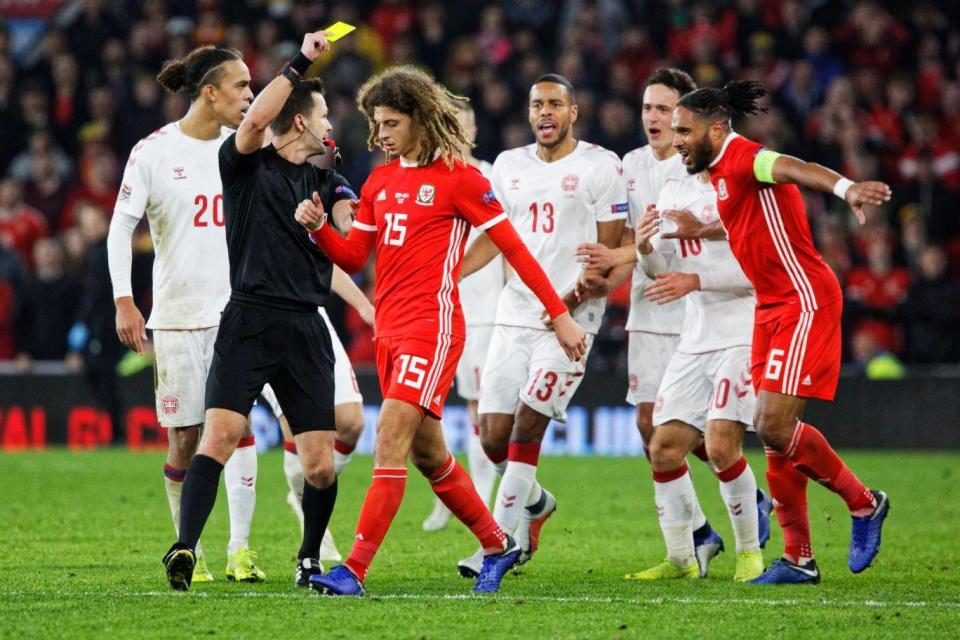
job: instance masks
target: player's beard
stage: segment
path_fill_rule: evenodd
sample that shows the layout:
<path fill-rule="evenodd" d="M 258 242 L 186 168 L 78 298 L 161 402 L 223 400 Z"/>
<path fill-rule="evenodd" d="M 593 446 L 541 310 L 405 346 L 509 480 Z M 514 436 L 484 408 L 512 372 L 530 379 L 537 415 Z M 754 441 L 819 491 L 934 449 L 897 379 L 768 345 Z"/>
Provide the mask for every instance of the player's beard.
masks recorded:
<path fill-rule="evenodd" d="M 685 165 L 688 174 L 693 175 L 698 174 L 707 169 L 712 159 L 713 151 L 708 136 L 704 135 L 697 143 L 689 147 L 688 156 L 692 163 Z"/>
<path fill-rule="evenodd" d="M 566 122 L 563 126 L 558 128 L 558 134 L 555 141 L 547 143 L 542 141 L 538 138 L 537 142 L 542 147 L 548 149 L 552 149 L 564 141 L 569 136 L 570 124 Z"/>

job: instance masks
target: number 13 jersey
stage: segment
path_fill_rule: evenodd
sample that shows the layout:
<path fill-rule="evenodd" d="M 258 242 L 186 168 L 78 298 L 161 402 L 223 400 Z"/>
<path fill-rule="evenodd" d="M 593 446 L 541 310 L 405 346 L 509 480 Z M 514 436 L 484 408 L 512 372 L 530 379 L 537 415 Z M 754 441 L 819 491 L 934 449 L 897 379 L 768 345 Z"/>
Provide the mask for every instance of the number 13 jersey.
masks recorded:
<path fill-rule="evenodd" d="M 494 163 L 491 180 L 494 191 L 528 249 L 543 268 L 556 291 L 563 296 L 573 289 L 581 273 L 581 265 L 576 260 L 576 249 L 579 244 L 597 242 L 597 223 L 624 220 L 628 210 L 626 188 L 619 159 L 615 154 L 599 146 L 580 141 L 572 152 L 559 160 L 549 163 L 542 160 L 536 155 L 537 145 L 533 144 L 501 153 Z M 496 324 L 543 329 L 543 305 L 514 273 L 500 297 L 496 318 Z M 606 300 L 596 299 L 580 304 L 573 316 L 588 333 L 597 333 L 603 317 Z"/>

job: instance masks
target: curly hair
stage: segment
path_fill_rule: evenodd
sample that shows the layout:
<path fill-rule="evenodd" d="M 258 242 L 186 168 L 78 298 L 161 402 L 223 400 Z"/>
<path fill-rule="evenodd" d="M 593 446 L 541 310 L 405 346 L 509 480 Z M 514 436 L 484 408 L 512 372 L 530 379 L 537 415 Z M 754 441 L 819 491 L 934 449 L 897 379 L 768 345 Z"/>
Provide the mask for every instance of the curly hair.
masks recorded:
<path fill-rule="evenodd" d="M 455 157 L 464 160 L 461 148 L 473 148 L 457 118 L 458 108 L 453 101 L 468 101 L 467 98 L 453 94 L 424 71 L 409 65 L 390 68 L 372 77 L 360 88 L 357 100 L 358 109 L 366 116 L 369 125 L 368 148 L 380 147 L 374 113 L 376 106 L 388 107 L 411 117 L 422 128 L 421 150 L 417 158 L 417 164 L 422 167 L 431 164 L 438 149 L 445 164 L 452 168 Z"/>

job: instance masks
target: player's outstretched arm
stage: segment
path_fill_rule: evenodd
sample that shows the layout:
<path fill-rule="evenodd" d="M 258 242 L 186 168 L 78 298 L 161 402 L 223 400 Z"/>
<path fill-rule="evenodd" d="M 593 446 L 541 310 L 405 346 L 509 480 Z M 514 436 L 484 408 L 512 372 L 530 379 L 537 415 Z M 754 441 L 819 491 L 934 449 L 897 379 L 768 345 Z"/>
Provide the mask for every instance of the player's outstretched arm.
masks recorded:
<path fill-rule="evenodd" d="M 340 267 L 334 265 L 331 284 L 331 290 L 339 296 L 357 311 L 364 322 L 373 328 L 375 314 L 373 305 L 364 293 Z"/>
<path fill-rule="evenodd" d="M 326 32 L 319 31 L 305 34 L 300 51 L 287 64 L 278 76 L 272 80 L 254 100 L 237 130 L 235 142 L 237 151 L 243 154 L 252 154 L 264 145 L 264 136 L 269 125 L 280 112 L 295 84 L 283 74 L 292 72 L 296 77 L 303 77 L 312 62 L 321 53 L 330 49 L 330 45 L 326 38 Z"/>
<path fill-rule="evenodd" d="M 462 261 L 460 276 L 461 280 L 481 269 L 496 257 L 500 253 L 500 249 L 486 233 L 477 237 L 466 252 Z"/>
<path fill-rule="evenodd" d="M 508 219 L 504 219 L 486 230 L 487 237 L 502 251 L 504 257 L 524 283 L 537 297 L 544 306 L 552 322 L 558 341 L 568 357 L 576 362 L 586 354 L 586 333 L 573 319 L 563 301 L 553 287 L 544 271 L 525 245 Z"/>
<path fill-rule="evenodd" d="M 834 171 L 817 163 L 807 162 L 791 156 L 781 155 L 768 150 L 764 150 L 757 154 L 754 164 L 754 170 L 758 180 L 762 182 L 791 183 L 829 193 L 833 193 L 846 201 L 861 225 L 865 222 L 864 205 L 878 206 L 890 200 L 893 192 L 886 183 L 876 181 L 854 182 Z"/>
<path fill-rule="evenodd" d="M 304 200 L 298 206 L 295 213 L 295 219 L 309 232 L 311 237 L 320 249 L 338 266 L 348 273 L 356 273 L 363 268 L 373 248 L 376 238 L 376 228 L 368 229 L 363 225 L 354 223 L 347 238 L 342 236 L 332 229 L 331 225 L 326 224 L 326 214 L 317 192 L 313 192 L 311 200 Z"/>

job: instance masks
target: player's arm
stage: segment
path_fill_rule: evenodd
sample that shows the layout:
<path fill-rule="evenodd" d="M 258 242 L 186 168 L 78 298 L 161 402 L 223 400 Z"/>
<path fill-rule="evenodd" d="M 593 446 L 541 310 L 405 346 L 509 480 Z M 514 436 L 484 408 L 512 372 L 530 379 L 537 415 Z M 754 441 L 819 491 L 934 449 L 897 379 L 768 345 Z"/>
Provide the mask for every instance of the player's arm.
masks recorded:
<path fill-rule="evenodd" d="M 606 276 L 591 272 L 585 272 L 577 282 L 577 296 L 580 301 L 591 299 L 604 298 L 623 283 L 631 274 L 637 259 L 633 230 L 625 226 L 622 234 L 620 246 L 612 250 L 600 243 L 588 243 L 579 245 L 577 252 L 577 260 L 588 266 L 602 269 L 606 265 L 611 265 L 609 272 Z"/>
<path fill-rule="evenodd" d="M 636 258 L 639 262 L 642 269 L 649 278 L 654 279 L 668 270 L 668 259 L 653 245 L 652 238 L 659 233 L 660 221 L 658 213 L 654 208 L 650 208 L 644 216 L 637 222 L 635 234 L 636 242 L 634 249 Z"/>
<path fill-rule="evenodd" d="M 132 291 L 132 241 L 135 229 L 145 213 L 150 187 L 149 155 L 142 150 L 136 161 L 129 161 L 124 171 L 107 237 L 108 267 L 112 284 L 116 311 L 116 332 L 121 343 L 139 353 L 143 353 L 143 345 L 147 338 L 144 318 L 134 301 Z"/>
<path fill-rule="evenodd" d="M 352 227 L 356 210 L 359 206 L 359 200 L 339 200 L 331 207 L 331 214 L 333 223 L 336 229 L 342 235 L 346 235 Z"/>
<path fill-rule="evenodd" d="M 892 192 L 888 184 L 877 181 L 868 181 L 857 183 L 824 166 L 762 148 L 754 158 L 753 169 L 756 179 L 762 183 L 790 183 L 833 194 L 847 202 L 861 225 L 865 222 L 864 205 L 878 206 L 890 200 Z"/>
<path fill-rule="evenodd" d="M 466 252 L 462 261 L 460 276 L 461 280 L 481 269 L 494 259 L 500 252 L 500 248 L 495 244 L 488 234 L 484 234 L 477 237 L 476 238 Z"/>
<path fill-rule="evenodd" d="M 327 216 L 318 193 L 314 192 L 311 199 L 302 201 L 298 206 L 295 213 L 295 219 L 308 230 L 310 236 L 321 250 L 337 265 L 348 273 L 356 273 L 362 269 L 373 249 L 376 239 L 376 226 L 355 220 L 348 235 L 344 237 L 332 229 L 331 225 L 325 224 Z M 361 215 L 357 217 L 362 219 L 366 203 L 362 198 L 360 207 Z"/>
<path fill-rule="evenodd" d="M 254 100 L 237 130 L 235 141 L 237 151 L 244 155 L 253 153 L 263 147 L 265 133 L 269 125 L 280 112 L 294 87 L 294 83 L 283 74 L 290 71 L 298 77 L 303 77 L 312 62 L 320 53 L 329 50 L 330 46 L 325 36 L 327 32 L 319 31 L 306 34 L 299 52 L 287 64 L 278 76 L 272 80 Z"/>
<path fill-rule="evenodd" d="M 720 219 L 705 224 L 696 219 L 691 212 L 684 210 L 666 210 L 659 212 L 661 217 L 671 220 L 677 227 L 675 231 L 663 234 L 663 240 L 680 239 L 721 240 L 726 239 L 726 231 Z"/>
<path fill-rule="evenodd" d="M 372 327 L 374 326 L 374 306 L 364 293 L 340 267 L 334 265 L 333 270 L 331 286 L 332 291 L 339 296 L 357 311 L 363 321 Z"/>

